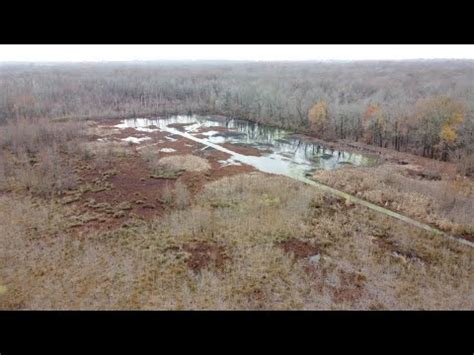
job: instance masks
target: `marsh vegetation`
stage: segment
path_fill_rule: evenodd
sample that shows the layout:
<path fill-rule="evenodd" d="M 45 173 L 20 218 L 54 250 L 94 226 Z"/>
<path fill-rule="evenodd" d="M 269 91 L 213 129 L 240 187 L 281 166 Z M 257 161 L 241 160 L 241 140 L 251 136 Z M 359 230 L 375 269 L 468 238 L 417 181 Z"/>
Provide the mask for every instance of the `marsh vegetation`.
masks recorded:
<path fill-rule="evenodd" d="M 470 62 L 442 62 L 438 63 L 288 64 L 238 64 L 68 65 L 53 67 L 0 67 L 0 109 L 3 122 L 0 128 L 0 309 L 474 309 L 473 248 L 339 198 L 294 179 L 298 176 L 310 178 L 433 226 L 459 239 L 473 241 L 474 184 L 468 163 L 455 165 L 469 156 L 472 143 Z M 163 128 L 170 116 L 155 116 L 189 111 L 227 115 L 208 126 L 193 126 L 188 122 L 175 122 L 169 130 Z M 423 128 L 430 112 L 438 112 L 438 140 L 423 152 Z M 294 174 L 268 173 L 253 161 L 293 166 Z M 412 126 L 397 143 L 396 123 L 402 111 Z M 269 132 L 278 129 L 247 123 L 236 118 L 268 123 L 293 131 L 289 135 Z M 152 120 L 142 128 L 122 119 L 126 117 L 140 117 L 147 112 Z M 365 122 L 385 122 L 382 137 Z M 429 101 L 438 94 L 450 97 L 449 101 Z M 224 149 L 215 149 L 201 142 L 213 142 Z M 249 159 L 238 160 L 226 150 Z M 373 131 L 373 141 L 364 139 Z M 370 155 L 370 164 L 360 163 Z M 454 136 L 453 144 L 442 145 Z M 200 139 L 187 139 L 186 133 Z"/>

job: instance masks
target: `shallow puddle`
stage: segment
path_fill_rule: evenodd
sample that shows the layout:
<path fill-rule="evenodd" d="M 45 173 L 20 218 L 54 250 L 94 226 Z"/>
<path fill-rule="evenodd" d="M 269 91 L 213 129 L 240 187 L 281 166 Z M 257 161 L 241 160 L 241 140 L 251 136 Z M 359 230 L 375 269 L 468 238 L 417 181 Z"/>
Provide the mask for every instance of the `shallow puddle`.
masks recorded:
<path fill-rule="evenodd" d="M 132 143 L 137 144 L 138 144 L 146 140 L 152 139 L 149 137 L 128 137 L 121 140 L 124 141 Z"/>

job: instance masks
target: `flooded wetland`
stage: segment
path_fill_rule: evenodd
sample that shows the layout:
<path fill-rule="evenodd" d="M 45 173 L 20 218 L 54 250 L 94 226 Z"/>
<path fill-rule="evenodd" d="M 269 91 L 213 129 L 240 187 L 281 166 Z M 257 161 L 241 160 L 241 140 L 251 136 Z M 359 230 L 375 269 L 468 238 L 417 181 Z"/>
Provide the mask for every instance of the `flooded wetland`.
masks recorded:
<path fill-rule="evenodd" d="M 208 147 L 232 154 L 229 163 L 244 163 L 250 165 L 263 172 L 283 175 L 298 179 L 303 178 L 320 169 L 330 170 L 349 165 L 354 166 L 367 166 L 374 163 L 375 159 L 358 154 L 330 149 L 318 143 L 314 143 L 300 138 L 293 137 L 290 131 L 244 120 L 206 117 L 202 116 L 174 116 L 169 118 L 149 119 L 141 118 L 124 120 L 114 127 L 121 128 L 133 128 L 140 132 L 152 132 L 156 131 L 167 132 L 171 135 L 164 138 L 175 140 L 177 135 L 203 144 L 204 148 Z M 242 154 L 225 147 L 225 143 L 232 146 L 257 148 L 260 152 L 259 156 Z M 124 139 L 138 143 L 147 138 L 128 137 Z"/>
<path fill-rule="evenodd" d="M 9 178 L 3 181 L 0 209 L 2 251 L 9 258 L 2 271 L 0 305 L 6 309 L 403 309 L 472 308 L 472 232 L 467 184 L 447 195 L 434 194 L 446 181 L 426 179 L 425 162 L 405 156 L 390 160 L 343 149 L 285 130 L 248 121 L 221 117 L 181 115 L 160 118 L 106 119 L 44 123 L 51 132 L 59 151 L 51 150 L 49 140 L 38 141 L 39 153 L 24 159 L 15 146 L 7 146 L 3 157 L 17 156 L 4 170 Z M 447 196 L 453 196 L 466 213 L 443 209 Z M 53 158 L 59 162 L 55 171 L 45 169 Z M 435 288 L 444 295 L 438 299 L 429 298 Z M 424 188 L 425 195 L 413 194 L 409 189 Z M 25 179 L 25 170 L 35 178 L 34 183 Z M 46 130 L 39 123 L 36 135 Z"/>
<path fill-rule="evenodd" d="M 472 60 L 316 61 L 141 61 L 131 47 L 127 53 L 138 57 L 131 62 L 0 63 L 0 309 L 13 310 L 474 310 L 474 100 Z M 189 48 L 190 56 L 201 51 Z"/>

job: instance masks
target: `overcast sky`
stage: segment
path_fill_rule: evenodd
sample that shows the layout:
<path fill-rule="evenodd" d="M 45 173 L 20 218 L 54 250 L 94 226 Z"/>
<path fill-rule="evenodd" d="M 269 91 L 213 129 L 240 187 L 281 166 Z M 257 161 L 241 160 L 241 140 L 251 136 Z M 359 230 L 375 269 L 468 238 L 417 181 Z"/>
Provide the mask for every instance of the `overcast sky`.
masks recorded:
<path fill-rule="evenodd" d="M 119 61 L 142 60 L 262 60 L 266 61 L 277 60 L 389 60 L 412 59 L 474 59 L 474 45 L 0 45 L 0 62 L 19 61 L 37 62 L 42 61 L 78 61 Z"/>

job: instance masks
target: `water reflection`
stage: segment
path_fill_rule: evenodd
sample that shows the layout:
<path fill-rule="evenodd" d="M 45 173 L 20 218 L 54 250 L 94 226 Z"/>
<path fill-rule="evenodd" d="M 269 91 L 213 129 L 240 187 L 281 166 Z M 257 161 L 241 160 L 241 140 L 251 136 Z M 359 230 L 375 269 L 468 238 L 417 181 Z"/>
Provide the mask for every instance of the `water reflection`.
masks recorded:
<path fill-rule="evenodd" d="M 115 127 L 122 128 L 132 127 L 142 131 L 149 132 L 157 130 L 163 130 L 171 133 L 177 130 L 196 136 L 201 128 L 224 127 L 229 129 L 230 133 L 211 130 L 205 133 L 205 141 L 215 144 L 229 143 L 254 147 L 262 150 L 263 156 L 259 157 L 252 157 L 239 155 L 239 161 L 253 165 L 264 171 L 272 172 L 294 176 L 303 176 L 312 171 L 320 169 L 330 170 L 347 165 L 353 165 L 358 166 L 367 165 L 371 162 L 369 158 L 359 154 L 335 150 L 322 145 L 291 136 L 291 132 L 285 130 L 243 120 L 234 119 L 220 120 L 205 116 L 173 116 L 168 118 L 156 119 L 135 119 L 125 120 Z M 174 124 L 182 125 L 179 127 L 169 128 Z"/>

